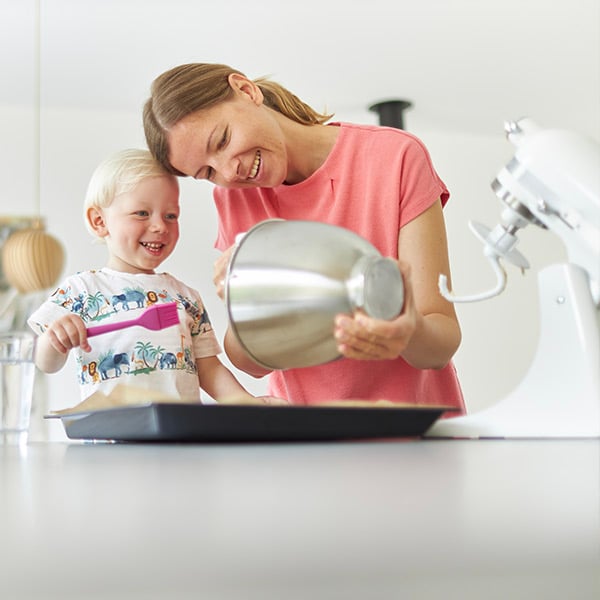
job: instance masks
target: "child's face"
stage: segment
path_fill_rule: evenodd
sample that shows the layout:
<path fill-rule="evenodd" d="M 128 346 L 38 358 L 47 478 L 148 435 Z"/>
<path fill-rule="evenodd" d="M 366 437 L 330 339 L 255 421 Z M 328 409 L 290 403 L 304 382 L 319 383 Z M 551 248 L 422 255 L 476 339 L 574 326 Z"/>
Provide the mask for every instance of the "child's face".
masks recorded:
<path fill-rule="evenodd" d="M 110 206 L 100 210 L 104 223 L 104 236 L 109 252 L 108 267 L 119 271 L 131 273 L 152 273 L 173 252 L 179 237 L 179 191 L 177 181 L 170 177 L 152 177 L 144 180 L 129 192 L 117 195 Z"/>

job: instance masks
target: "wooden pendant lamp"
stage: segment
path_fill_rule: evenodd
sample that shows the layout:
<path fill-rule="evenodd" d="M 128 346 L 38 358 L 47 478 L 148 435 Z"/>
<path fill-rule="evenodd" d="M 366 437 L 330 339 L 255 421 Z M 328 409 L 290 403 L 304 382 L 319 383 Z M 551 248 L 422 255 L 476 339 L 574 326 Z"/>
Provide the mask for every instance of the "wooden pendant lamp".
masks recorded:
<path fill-rule="evenodd" d="M 15 231 L 7 238 L 2 248 L 2 268 L 8 283 L 20 293 L 27 293 L 47 289 L 55 285 L 63 270 L 65 254 L 62 244 L 55 238 L 45 231 L 43 220 L 40 215 L 40 159 L 41 155 L 40 132 L 41 100 L 40 87 L 41 74 L 40 13 L 40 0 L 36 0 L 35 7 L 34 95 L 34 190 L 37 218 L 32 227 Z"/>

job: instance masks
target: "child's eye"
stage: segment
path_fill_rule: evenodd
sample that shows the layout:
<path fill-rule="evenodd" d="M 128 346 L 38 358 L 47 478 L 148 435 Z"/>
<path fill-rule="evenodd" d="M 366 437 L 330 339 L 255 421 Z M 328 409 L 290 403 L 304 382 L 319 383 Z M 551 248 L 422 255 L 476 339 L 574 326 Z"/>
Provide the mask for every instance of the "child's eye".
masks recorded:
<path fill-rule="evenodd" d="M 149 216 L 149 215 L 148 211 L 144 210 L 139 210 L 134 212 L 135 215 L 141 217 L 145 217 Z"/>
<path fill-rule="evenodd" d="M 174 213 L 171 213 L 166 215 L 166 219 L 168 220 L 177 221 L 179 217 L 179 215 Z"/>

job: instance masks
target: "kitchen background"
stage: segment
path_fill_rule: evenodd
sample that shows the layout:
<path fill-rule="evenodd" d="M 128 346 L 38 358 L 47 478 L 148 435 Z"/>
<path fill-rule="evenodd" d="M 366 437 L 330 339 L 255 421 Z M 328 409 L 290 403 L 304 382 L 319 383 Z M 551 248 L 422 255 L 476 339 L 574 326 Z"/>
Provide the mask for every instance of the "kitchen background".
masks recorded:
<path fill-rule="evenodd" d="M 414 103 L 404 116 L 404 127 L 421 138 L 429 148 L 436 168 L 453 193 L 446 212 L 454 290 L 460 295 L 490 288 L 495 278 L 467 224 L 472 219 L 493 227 L 498 221 L 502 205 L 490 189 L 490 182 L 514 152 L 503 133 L 504 121 L 529 116 L 544 126 L 574 129 L 600 141 L 600 3 L 596 0 L 368 0 L 307 0 L 300 2 L 221 0 L 40 0 L 39 9 L 35 0 L 0 0 L 0 220 L 43 215 L 49 232 L 64 244 L 66 252 L 65 274 L 104 264 L 104 248 L 94 244 L 83 226 L 81 208 L 88 180 L 98 161 L 120 148 L 145 146 L 140 113 L 154 77 L 174 65 L 187 62 L 224 62 L 254 77 L 270 75 L 318 109 L 335 112 L 335 120 L 378 123 L 378 116 L 367 108 L 377 101 L 398 98 Z M 535 352 L 538 334 L 537 271 L 566 257 L 560 240 L 531 225 L 520 233 L 520 248 L 533 267 L 524 275 L 510 265 L 507 291 L 493 300 L 457 306 L 463 330 L 463 343 L 455 359 L 470 412 L 490 406 L 510 392 L 524 376 Z M 210 183 L 181 180 L 181 242 L 164 267 L 201 291 L 220 340 L 226 329 L 226 312 L 211 283 L 216 225 Z M 30 439 L 64 437 L 60 423 L 40 419 L 44 412 L 77 404 L 79 396 L 72 370 L 67 367 L 56 375 L 39 377 Z M 0 290 L 0 328 L 15 322 L 11 290 Z M 252 390 L 262 394 L 265 384 L 238 373 L 240 380 Z M 36 165 L 35 113 L 40 117 L 39 172 Z M 19 297 L 17 303 L 21 310 L 37 304 L 38 298 Z M 36 81 L 40 81 L 40 110 L 36 112 Z M 38 202 L 35 191 L 38 174 L 41 192 Z"/>

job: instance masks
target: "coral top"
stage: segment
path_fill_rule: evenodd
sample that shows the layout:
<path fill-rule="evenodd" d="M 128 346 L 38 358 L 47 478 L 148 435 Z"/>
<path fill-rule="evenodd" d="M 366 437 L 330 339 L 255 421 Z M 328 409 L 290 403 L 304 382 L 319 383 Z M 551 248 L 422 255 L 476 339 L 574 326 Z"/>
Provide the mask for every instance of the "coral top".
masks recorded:
<path fill-rule="evenodd" d="M 383 255 L 398 258 L 398 238 L 401 227 L 425 211 L 439 198 L 444 206 L 450 196 L 447 188 L 434 170 L 428 151 L 418 138 L 402 130 L 379 126 L 332 123 L 342 129 L 326 162 L 307 179 L 295 185 L 282 185 L 275 188 L 230 189 L 215 187 L 214 197 L 219 219 L 219 230 L 215 246 L 222 251 L 232 245 L 237 234 L 266 219 L 277 218 L 320 221 L 350 229 L 372 243 Z M 379 361 L 358 361 L 343 358 L 323 365 L 274 372 L 270 375 L 269 394 L 286 398 L 296 404 L 314 404 L 329 400 L 355 399 L 368 400 L 384 399 L 400 402 L 458 407 L 464 413 L 464 401 L 453 362 L 440 370 L 413 368 L 402 359 Z"/>

